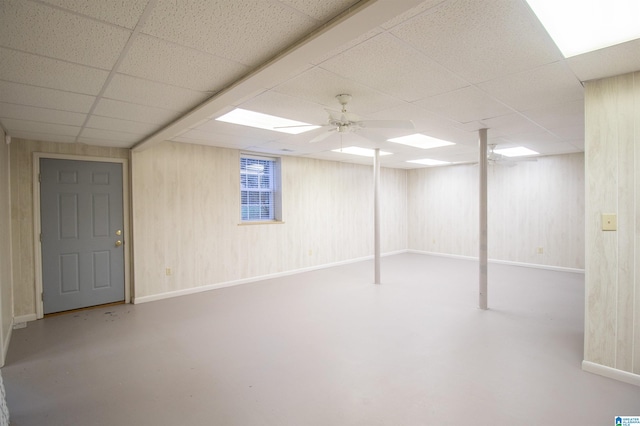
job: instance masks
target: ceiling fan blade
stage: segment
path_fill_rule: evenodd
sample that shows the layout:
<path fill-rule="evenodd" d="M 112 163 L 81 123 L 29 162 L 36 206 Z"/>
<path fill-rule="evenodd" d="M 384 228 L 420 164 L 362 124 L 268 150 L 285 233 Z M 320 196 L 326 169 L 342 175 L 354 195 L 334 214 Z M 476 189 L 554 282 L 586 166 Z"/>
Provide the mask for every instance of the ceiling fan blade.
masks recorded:
<path fill-rule="evenodd" d="M 329 115 L 331 120 L 336 121 L 342 121 L 341 116 L 342 116 L 342 112 L 334 110 L 327 108 L 325 108 L 325 110 Z"/>
<path fill-rule="evenodd" d="M 362 119 L 359 116 L 353 113 L 348 112 L 344 112 L 341 116 L 345 119 L 342 121 L 347 122 L 358 122 Z"/>
<path fill-rule="evenodd" d="M 328 132 L 322 133 L 311 140 L 310 139 L 309 143 L 314 143 L 319 142 L 325 139 L 331 135 L 331 132 L 333 132 L 337 130 L 334 128 L 332 128 L 327 131 Z"/>
<path fill-rule="evenodd" d="M 415 128 L 413 124 L 410 120 L 363 120 L 356 123 L 363 128 L 381 128 L 404 129 L 413 129 Z"/>

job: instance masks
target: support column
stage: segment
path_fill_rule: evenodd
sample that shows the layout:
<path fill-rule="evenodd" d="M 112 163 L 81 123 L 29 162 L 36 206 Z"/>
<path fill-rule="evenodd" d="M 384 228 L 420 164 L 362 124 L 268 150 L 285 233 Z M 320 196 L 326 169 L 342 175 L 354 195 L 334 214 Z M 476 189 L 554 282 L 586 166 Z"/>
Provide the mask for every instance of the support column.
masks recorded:
<path fill-rule="evenodd" d="M 479 308 L 484 310 L 488 309 L 487 295 L 488 269 L 488 257 L 487 234 L 488 227 L 487 214 L 487 129 L 479 129 L 479 183 L 480 181 L 479 189 Z"/>
<path fill-rule="evenodd" d="M 376 147 L 374 158 L 374 284 L 380 284 L 380 217 L 379 194 L 379 182 L 380 168 L 379 155 L 380 149 Z"/>

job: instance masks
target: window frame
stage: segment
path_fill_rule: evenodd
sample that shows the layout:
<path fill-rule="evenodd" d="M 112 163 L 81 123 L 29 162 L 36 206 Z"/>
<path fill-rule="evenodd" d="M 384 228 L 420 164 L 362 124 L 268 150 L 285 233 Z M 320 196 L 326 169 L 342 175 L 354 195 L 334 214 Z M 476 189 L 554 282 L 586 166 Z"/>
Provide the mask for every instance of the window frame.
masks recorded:
<path fill-rule="evenodd" d="M 280 157 L 267 156 L 241 152 L 239 160 L 239 184 L 240 188 L 239 215 L 240 225 L 264 224 L 273 223 L 283 223 L 282 218 L 281 173 L 281 161 Z M 256 160 L 260 162 L 268 161 L 270 166 L 269 184 L 268 188 L 262 187 L 264 182 L 258 173 L 257 185 L 251 189 L 247 184 L 252 173 L 247 173 L 245 164 L 246 160 Z M 265 206 L 269 206 L 269 213 L 266 218 L 260 213 L 257 215 L 245 215 L 245 206 L 257 208 L 261 210 Z M 250 197 L 257 197 L 259 202 L 255 203 L 243 202 L 243 200 L 248 201 Z M 269 200 L 267 204 L 263 204 L 263 194 L 268 194 Z"/>

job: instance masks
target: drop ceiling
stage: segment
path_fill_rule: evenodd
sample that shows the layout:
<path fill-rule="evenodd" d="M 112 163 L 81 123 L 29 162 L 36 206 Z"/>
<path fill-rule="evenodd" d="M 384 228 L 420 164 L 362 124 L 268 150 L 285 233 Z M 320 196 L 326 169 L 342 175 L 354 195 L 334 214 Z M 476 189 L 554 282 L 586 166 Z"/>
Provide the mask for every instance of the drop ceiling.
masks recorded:
<path fill-rule="evenodd" d="M 406 161 L 426 158 L 454 162 L 471 162 L 477 158 L 478 129 L 488 128 L 489 142 L 503 148 L 522 145 L 546 155 L 580 152 L 584 149 L 583 81 L 640 70 L 640 40 L 565 59 L 524 0 L 250 0 L 2 0 L 0 4 L 0 124 L 12 138 L 130 148 L 143 151 L 164 140 L 232 148 L 265 154 L 288 155 L 370 164 L 372 159 L 333 152 L 338 147 L 356 145 L 394 153 L 380 158 L 383 166 L 401 168 L 425 167 Z M 236 107 L 315 124 L 327 123 L 327 109 L 341 109 L 334 96 L 345 92 L 353 96 L 346 108 L 364 119 L 412 119 L 416 130 L 364 129 L 356 133 L 334 134 L 318 143 L 308 143 L 325 128 L 295 135 L 220 122 L 214 119 Z M 457 144 L 428 150 L 390 143 L 387 139 L 418 132 Z"/>

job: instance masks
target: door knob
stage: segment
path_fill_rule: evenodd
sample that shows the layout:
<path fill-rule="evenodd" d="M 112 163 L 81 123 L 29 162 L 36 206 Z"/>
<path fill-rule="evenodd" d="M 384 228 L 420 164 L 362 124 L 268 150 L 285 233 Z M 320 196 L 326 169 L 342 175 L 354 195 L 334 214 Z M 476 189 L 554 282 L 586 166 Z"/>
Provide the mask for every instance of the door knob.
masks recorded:
<path fill-rule="evenodd" d="M 118 247 L 122 245 L 123 244 L 121 240 L 117 240 L 115 243 L 115 246 Z"/>
<path fill-rule="evenodd" d="M 121 230 L 117 230 L 116 232 L 115 230 L 115 234 L 118 236 L 122 235 L 122 231 Z"/>

